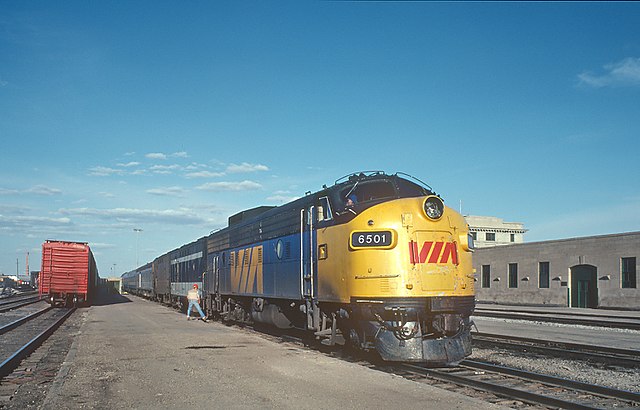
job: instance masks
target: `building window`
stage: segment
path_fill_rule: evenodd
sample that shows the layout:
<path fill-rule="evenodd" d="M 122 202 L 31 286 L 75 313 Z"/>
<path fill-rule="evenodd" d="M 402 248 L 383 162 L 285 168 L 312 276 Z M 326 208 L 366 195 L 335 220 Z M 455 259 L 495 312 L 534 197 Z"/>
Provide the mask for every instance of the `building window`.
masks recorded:
<path fill-rule="evenodd" d="M 477 232 L 472 232 L 470 233 L 474 241 L 478 240 L 477 239 Z"/>
<path fill-rule="evenodd" d="M 510 242 L 513 242 L 511 243 L 515 242 L 515 234 L 511 233 L 513 234 L 510 234 Z"/>
<path fill-rule="evenodd" d="M 508 266 L 508 276 L 509 288 L 517 288 L 518 286 L 518 264 L 516 263 L 510 263 Z"/>
<path fill-rule="evenodd" d="M 622 258 L 621 261 L 622 262 L 621 267 L 622 275 L 621 273 L 622 281 L 622 288 L 636 288 L 636 257 L 629 257 L 627 258 Z"/>
<path fill-rule="evenodd" d="M 549 288 L 549 262 L 539 262 L 539 288 Z"/>
<path fill-rule="evenodd" d="M 490 273 L 490 265 L 482 265 L 481 273 L 482 285 L 481 283 L 482 288 L 490 288 L 490 280 L 491 282 Z"/>
<path fill-rule="evenodd" d="M 495 241 L 495 233 L 489 232 L 488 231 L 485 235 L 486 241 Z"/>

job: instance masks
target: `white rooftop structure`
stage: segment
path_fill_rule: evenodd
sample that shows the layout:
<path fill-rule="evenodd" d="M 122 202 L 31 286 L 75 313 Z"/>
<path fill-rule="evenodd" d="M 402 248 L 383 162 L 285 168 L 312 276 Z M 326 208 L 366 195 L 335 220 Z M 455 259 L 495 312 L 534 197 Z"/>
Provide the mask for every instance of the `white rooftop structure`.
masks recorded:
<path fill-rule="evenodd" d="M 477 248 L 483 248 L 520 243 L 524 243 L 524 233 L 527 232 L 523 223 L 515 222 L 505 222 L 501 218 L 486 216 L 477 216 L 467 215 L 465 218 L 470 227 L 470 231 L 473 237 Z"/>

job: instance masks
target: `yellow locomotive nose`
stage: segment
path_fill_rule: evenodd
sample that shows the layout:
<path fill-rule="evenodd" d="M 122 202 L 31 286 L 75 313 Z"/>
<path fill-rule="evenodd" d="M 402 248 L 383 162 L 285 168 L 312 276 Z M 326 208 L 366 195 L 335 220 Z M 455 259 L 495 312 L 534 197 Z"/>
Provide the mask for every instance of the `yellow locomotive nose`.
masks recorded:
<path fill-rule="evenodd" d="M 343 249 L 328 249 L 329 257 L 318 262 L 320 294 L 331 294 L 337 302 L 351 304 L 355 316 L 359 318 L 362 330 L 351 335 L 352 344 L 355 339 L 361 347 L 376 348 L 385 360 L 417 361 L 438 364 L 461 360 L 470 353 L 470 332 L 469 317 L 473 309 L 474 292 L 470 250 L 467 243 L 461 246 L 460 237 L 467 239 L 468 227 L 463 217 L 443 204 L 439 197 L 431 196 L 390 200 L 365 209 L 348 223 L 318 232 L 318 243 L 344 244 Z M 342 283 L 343 287 L 335 287 L 335 283 Z"/>

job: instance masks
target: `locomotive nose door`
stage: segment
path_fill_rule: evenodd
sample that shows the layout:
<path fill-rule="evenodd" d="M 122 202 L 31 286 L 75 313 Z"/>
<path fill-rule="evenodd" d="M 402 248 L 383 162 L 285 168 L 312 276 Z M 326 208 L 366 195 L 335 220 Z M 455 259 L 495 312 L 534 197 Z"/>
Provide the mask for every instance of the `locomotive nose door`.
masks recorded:
<path fill-rule="evenodd" d="M 454 281 L 457 271 L 458 258 L 455 240 L 450 232 L 442 231 L 414 231 L 416 241 L 411 243 L 411 256 L 412 262 L 416 267 L 420 275 L 421 290 L 430 292 L 453 291 L 455 286 Z"/>

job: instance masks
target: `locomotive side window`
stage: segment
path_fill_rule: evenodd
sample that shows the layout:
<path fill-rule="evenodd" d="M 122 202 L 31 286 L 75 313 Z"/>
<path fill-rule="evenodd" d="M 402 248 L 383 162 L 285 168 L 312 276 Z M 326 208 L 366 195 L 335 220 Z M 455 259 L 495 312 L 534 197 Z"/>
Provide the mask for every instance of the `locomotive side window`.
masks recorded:
<path fill-rule="evenodd" d="M 330 203 L 328 197 L 324 197 L 320 198 L 320 204 L 318 207 L 318 220 L 320 221 L 333 219 L 333 216 Z"/>

